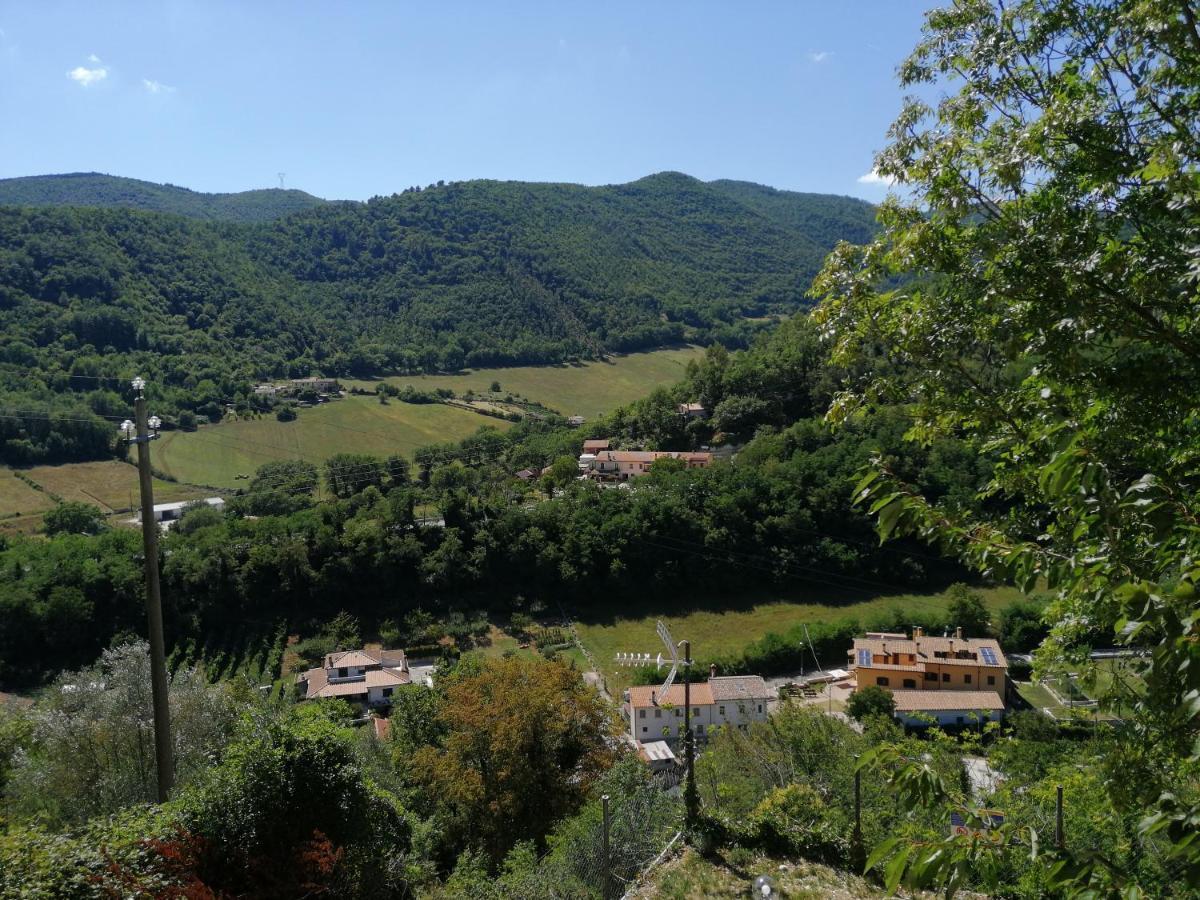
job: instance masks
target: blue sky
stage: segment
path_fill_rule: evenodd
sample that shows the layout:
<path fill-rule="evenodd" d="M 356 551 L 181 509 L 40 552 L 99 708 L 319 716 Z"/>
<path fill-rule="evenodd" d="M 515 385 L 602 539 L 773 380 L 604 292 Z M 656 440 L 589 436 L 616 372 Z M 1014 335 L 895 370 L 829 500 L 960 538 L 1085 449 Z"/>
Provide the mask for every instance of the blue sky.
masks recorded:
<path fill-rule="evenodd" d="M 498 178 L 595 184 L 622 182 L 670 168 L 700 177 L 746 179 L 789 189 L 883 198 L 886 186 L 861 182 L 901 102 L 894 69 L 916 41 L 928 0 L 871 0 L 697 3 L 651 2 L 368 3 L 169 2 L 150 4 L 0 0 L 0 177 L 74 171 L 99 171 L 218 192 L 277 186 L 282 171 L 287 184 L 327 198 L 360 199 L 442 179 Z"/>

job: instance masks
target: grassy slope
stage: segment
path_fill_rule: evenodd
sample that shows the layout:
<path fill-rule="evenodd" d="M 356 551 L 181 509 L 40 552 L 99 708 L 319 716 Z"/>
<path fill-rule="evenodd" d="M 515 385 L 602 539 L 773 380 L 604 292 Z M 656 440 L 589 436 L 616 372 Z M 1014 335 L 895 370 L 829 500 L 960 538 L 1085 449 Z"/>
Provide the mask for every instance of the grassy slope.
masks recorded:
<path fill-rule="evenodd" d="M 725 607 L 663 609 L 638 618 L 618 619 L 611 621 L 590 621 L 583 612 L 577 625 L 580 637 L 604 670 L 611 692 L 627 686 L 629 670 L 616 666 L 614 660 L 618 652 L 658 653 L 662 647 L 655 631 L 656 620 L 663 619 L 677 640 L 690 639 L 693 654 L 702 657 L 738 652 L 768 632 L 782 633 L 796 623 L 830 622 L 854 618 L 866 623 L 898 607 L 909 613 L 938 612 L 946 609 L 949 601 L 941 594 L 908 595 L 900 594 L 871 597 L 831 588 L 791 598 L 748 598 L 739 605 L 732 601 Z M 1015 588 L 985 588 L 982 593 L 989 608 L 996 610 L 1021 595 Z M 820 661 L 827 667 L 846 664 L 844 658 Z"/>
<path fill-rule="evenodd" d="M 740 898 L 752 896 L 754 881 L 760 875 L 769 875 L 776 884 L 776 895 L 795 900 L 850 900 L 854 898 L 881 898 L 887 895 L 860 877 L 819 864 L 801 860 L 784 860 L 747 851 L 733 850 L 706 858 L 687 848 L 680 855 L 661 864 L 631 895 L 636 900 L 705 900 L 709 898 Z"/>
<path fill-rule="evenodd" d="M 26 474 L 48 491 L 61 497 L 66 501 L 88 502 L 109 512 L 116 509 L 129 509 L 131 497 L 134 504 L 138 503 L 138 471 L 133 465 L 115 460 L 107 460 L 54 466 L 41 466 L 26 470 Z M 209 493 L 187 485 L 177 484 L 154 478 L 153 483 L 155 503 L 173 502 L 205 496 Z"/>
<path fill-rule="evenodd" d="M 155 445 L 155 467 L 183 482 L 233 488 L 247 484 L 235 477 L 239 474 L 252 474 L 261 465 L 272 460 L 302 458 L 320 464 L 338 452 L 362 452 L 382 457 L 392 454 L 410 455 L 417 446 L 467 437 L 484 425 L 504 429 L 511 423 L 439 404 L 417 405 L 394 401 L 382 406 L 374 397 L 350 397 L 301 412 L 297 421 L 281 423 L 272 416 L 206 427 L 194 432 L 170 432 Z"/>
<path fill-rule="evenodd" d="M 129 509 L 131 496 L 134 504 L 138 502 L 137 470 L 131 465 L 114 460 L 24 468 L 24 474 L 43 487 L 45 491 L 38 491 L 16 477 L 11 469 L 0 468 L 0 530 L 32 533 L 40 527 L 43 513 L 55 505 L 54 494 L 66 501 L 80 501 L 96 506 L 106 513 Z M 210 495 L 211 491 L 157 479 L 153 481 L 156 504 L 190 499 Z"/>
<path fill-rule="evenodd" d="M 385 380 L 402 387 L 410 384 L 417 389 L 450 388 L 460 395 L 467 391 L 486 392 L 493 381 L 499 381 L 503 392 L 511 392 L 567 415 L 581 415 L 592 418 L 647 395 L 655 388 L 675 383 L 682 378 L 688 361 L 703 355 L 703 348 L 689 346 L 613 357 L 607 362 L 589 362 L 575 366 L 521 367 L 478 369 L 462 375 L 432 375 L 392 377 Z M 369 388 L 373 382 L 348 382 Z"/>

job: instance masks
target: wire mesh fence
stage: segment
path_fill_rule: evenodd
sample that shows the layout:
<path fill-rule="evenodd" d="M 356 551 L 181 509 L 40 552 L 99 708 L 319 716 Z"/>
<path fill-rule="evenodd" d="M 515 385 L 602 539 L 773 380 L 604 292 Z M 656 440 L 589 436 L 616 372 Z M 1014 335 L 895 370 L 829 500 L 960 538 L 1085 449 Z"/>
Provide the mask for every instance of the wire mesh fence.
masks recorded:
<path fill-rule="evenodd" d="M 609 794 L 607 823 L 603 803 L 590 805 L 578 819 L 576 828 L 558 838 L 557 843 L 530 869 L 498 876 L 496 896 L 542 900 L 612 900 L 623 896 L 645 871 L 679 835 L 683 817 L 682 801 L 653 779 L 627 792 Z"/>

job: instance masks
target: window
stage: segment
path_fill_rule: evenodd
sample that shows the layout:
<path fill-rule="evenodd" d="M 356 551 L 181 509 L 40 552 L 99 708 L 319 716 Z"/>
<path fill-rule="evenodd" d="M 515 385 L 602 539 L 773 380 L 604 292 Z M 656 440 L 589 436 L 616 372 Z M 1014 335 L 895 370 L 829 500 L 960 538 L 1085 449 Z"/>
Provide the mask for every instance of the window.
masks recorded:
<path fill-rule="evenodd" d="M 643 726 L 641 730 L 642 730 L 642 733 L 646 733 L 648 732 L 648 728 L 645 726 Z"/>
<path fill-rule="evenodd" d="M 638 711 L 638 717 L 642 719 L 646 717 L 646 709 L 642 709 Z"/>
<path fill-rule="evenodd" d="M 971 674 L 964 674 L 964 683 L 968 684 L 972 683 L 972 678 Z"/>
<path fill-rule="evenodd" d="M 956 724 L 959 725 L 963 725 L 964 723 L 964 717 L 960 716 L 956 717 Z"/>
<path fill-rule="evenodd" d="M 338 677 L 342 678 L 347 677 L 347 669 L 344 667 L 340 667 L 338 670 Z"/>
<path fill-rule="evenodd" d="M 661 709 L 655 709 L 654 714 L 655 712 L 655 718 L 658 719 L 662 717 L 662 713 Z"/>
<path fill-rule="evenodd" d="M 726 706 L 723 705 L 719 706 L 719 714 L 722 716 L 726 715 L 725 714 L 725 707 Z"/>
<path fill-rule="evenodd" d="M 876 680 L 877 685 L 884 686 L 889 686 L 889 677 L 879 676 Z"/>
<path fill-rule="evenodd" d="M 990 675 L 988 676 L 987 677 L 987 684 L 990 685 L 994 685 L 995 683 L 995 676 Z"/>
<path fill-rule="evenodd" d="M 926 671 L 923 678 L 927 681 L 932 681 L 936 682 L 938 679 L 938 673 L 934 672 L 930 672 Z"/>
<path fill-rule="evenodd" d="M 383 697 L 391 697 L 393 694 L 393 688 L 389 687 L 383 689 Z"/>
<path fill-rule="evenodd" d="M 704 732 L 704 728 L 703 724 L 698 724 L 696 727 L 697 733 L 702 735 Z"/>
<path fill-rule="evenodd" d="M 942 672 L 942 680 L 944 683 L 950 681 L 950 674 L 947 672 Z"/>
<path fill-rule="evenodd" d="M 682 710 L 679 708 L 675 708 L 674 713 L 675 717 L 681 717 L 682 715 Z"/>
<path fill-rule="evenodd" d="M 763 712 L 763 708 L 762 704 L 758 704 L 757 709 L 758 713 L 762 713 Z"/>
<path fill-rule="evenodd" d="M 916 688 L 916 683 L 915 679 L 904 679 L 903 684 L 904 688 L 911 689 Z"/>

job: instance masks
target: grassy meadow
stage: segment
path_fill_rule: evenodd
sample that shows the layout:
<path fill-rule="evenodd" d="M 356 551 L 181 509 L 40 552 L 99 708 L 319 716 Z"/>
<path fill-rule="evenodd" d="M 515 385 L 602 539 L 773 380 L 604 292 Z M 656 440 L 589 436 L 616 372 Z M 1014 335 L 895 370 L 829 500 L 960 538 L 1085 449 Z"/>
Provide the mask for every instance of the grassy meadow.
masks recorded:
<path fill-rule="evenodd" d="M 676 640 L 690 639 L 693 656 L 702 658 L 737 653 L 769 632 L 782 633 L 797 623 L 833 622 L 854 619 L 867 623 L 899 608 L 910 614 L 939 613 L 947 609 L 949 601 L 945 594 L 900 594 L 869 597 L 835 588 L 815 589 L 790 598 L 763 597 L 720 606 L 715 603 L 701 604 L 692 597 L 693 608 L 666 608 L 636 617 L 598 620 L 581 611 L 576 623 L 579 636 L 605 674 L 610 691 L 615 693 L 629 684 L 629 670 L 614 663 L 617 652 L 658 653 L 663 649 L 654 627 L 659 619 L 665 622 Z M 1012 587 L 981 588 L 980 592 L 989 609 L 996 611 L 1022 595 Z M 845 666 L 845 658 L 820 660 L 825 667 Z"/>
<path fill-rule="evenodd" d="M 138 483 L 137 470 L 133 465 L 115 460 L 105 460 L 52 466 L 38 466 L 20 470 L 21 474 L 43 488 L 40 492 L 18 477 L 12 469 L 0 468 L 0 530 L 30 532 L 40 528 L 42 515 L 55 505 L 55 496 L 64 501 L 81 501 L 97 507 L 107 514 L 130 508 L 131 499 L 135 505 L 138 501 Z M 177 484 L 154 478 L 155 503 L 192 499 L 209 495 L 210 491 L 183 484 Z"/>
<path fill-rule="evenodd" d="M 402 388 L 406 385 L 425 390 L 449 388 L 460 396 L 468 390 L 487 393 L 493 381 L 499 381 L 502 390 L 520 396 L 566 415 L 582 415 L 590 419 L 648 395 L 657 387 L 673 384 L 683 377 L 687 363 L 703 354 L 703 347 L 687 346 L 613 357 L 607 362 L 591 361 L 575 365 L 510 367 L 472 370 L 464 374 L 400 376 L 383 379 Z M 372 389 L 374 381 L 350 381 L 346 384 Z"/>
<path fill-rule="evenodd" d="M 154 446 L 155 468 L 180 481 L 232 489 L 247 483 L 237 475 L 252 475 L 258 467 L 269 461 L 300 458 L 320 464 L 338 452 L 360 452 L 382 457 L 392 454 L 410 456 L 415 448 L 433 443 L 461 439 L 486 426 L 505 429 L 511 426 L 510 422 L 439 404 L 408 404 L 395 400 L 383 405 L 375 397 L 351 396 L 299 412 L 298 420 L 281 423 L 272 415 L 203 427 L 193 432 L 176 431 L 165 434 Z"/>

